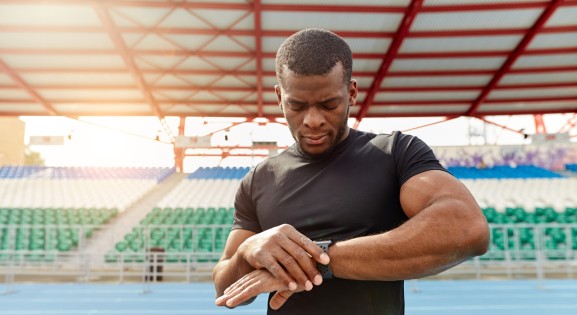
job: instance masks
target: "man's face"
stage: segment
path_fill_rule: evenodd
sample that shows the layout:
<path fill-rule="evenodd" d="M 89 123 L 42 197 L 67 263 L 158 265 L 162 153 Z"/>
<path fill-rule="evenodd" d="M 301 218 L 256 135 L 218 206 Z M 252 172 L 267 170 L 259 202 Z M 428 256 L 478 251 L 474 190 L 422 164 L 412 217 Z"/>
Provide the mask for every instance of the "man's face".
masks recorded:
<path fill-rule="evenodd" d="M 356 105 L 357 89 L 356 81 L 352 80 L 347 84 L 343 82 L 343 71 L 342 66 L 339 62 L 327 75 L 298 76 L 292 71 L 285 67 L 281 86 L 275 86 L 277 100 L 286 118 L 292 135 L 302 151 L 308 155 L 315 156 L 325 153 L 347 137 L 349 129 L 347 125 L 349 106 Z"/>

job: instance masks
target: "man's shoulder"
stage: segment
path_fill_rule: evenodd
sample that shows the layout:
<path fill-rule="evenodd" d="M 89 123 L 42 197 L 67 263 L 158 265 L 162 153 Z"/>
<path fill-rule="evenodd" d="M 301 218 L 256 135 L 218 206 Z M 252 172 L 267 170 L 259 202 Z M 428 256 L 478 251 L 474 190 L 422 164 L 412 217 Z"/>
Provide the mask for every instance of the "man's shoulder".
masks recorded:
<path fill-rule="evenodd" d="M 279 168 L 281 166 L 285 166 L 294 163 L 295 159 L 294 145 L 284 150 L 277 155 L 269 157 L 256 165 L 252 170 L 254 173 L 258 173 L 269 172 Z"/>
<path fill-rule="evenodd" d="M 377 134 L 369 132 L 359 131 L 355 131 L 355 137 L 363 143 L 369 144 L 378 148 L 382 151 L 390 153 L 394 148 L 397 141 L 402 138 L 411 137 L 399 131 L 393 131 L 389 133 L 379 133 Z"/>
<path fill-rule="evenodd" d="M 392 131 L 388 133 L 376 133 L 358 130 L 351 128 L 351 133 L 355 139 L 365 139 L 369 141 L 375 139 L 375 138 L 382 141 L 394 141 L 397 139 L 407 137 L 414 137 L 407 134 L 402 133 L 402 131 Z"/>

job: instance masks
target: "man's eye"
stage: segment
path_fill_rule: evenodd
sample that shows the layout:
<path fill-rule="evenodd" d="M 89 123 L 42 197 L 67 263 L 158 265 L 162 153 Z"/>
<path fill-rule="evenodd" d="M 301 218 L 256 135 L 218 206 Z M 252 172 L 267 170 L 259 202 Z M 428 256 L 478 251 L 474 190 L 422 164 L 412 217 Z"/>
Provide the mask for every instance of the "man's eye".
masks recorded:
<path fill-rule="evenodd" d="M 304 104 L 292 103 L 288 103 L 289 107 L 294 111 L 298 111 L 304 109 L 305 105 Z"/>
<path fill-rule="evenodd" d="M 338 106 L 338 102 L 329 102 L 331 103 L 327 103 L 323 104 L 323 107 L 326 109 L 333 110 L 331 109 L 336 109 Z"/>

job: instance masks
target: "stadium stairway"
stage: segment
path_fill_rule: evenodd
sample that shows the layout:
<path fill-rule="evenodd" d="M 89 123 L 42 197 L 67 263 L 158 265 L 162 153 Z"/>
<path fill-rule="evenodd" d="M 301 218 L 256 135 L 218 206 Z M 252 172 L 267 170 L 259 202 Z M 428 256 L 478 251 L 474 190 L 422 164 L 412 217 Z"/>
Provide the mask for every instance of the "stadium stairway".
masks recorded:
<path fill-rule="evenodd" d="M 121 213 L 104 228 L 94 234 L 92 238 L 87 243 L 84 252 L 88 254 L 100 254 L 107 251 L 119 241 L 123 239 L 124 235 L 131 231 L 163 197 L 177 186 L 189 174 L 179 173 L 173 173 L 131 206 Z"/>

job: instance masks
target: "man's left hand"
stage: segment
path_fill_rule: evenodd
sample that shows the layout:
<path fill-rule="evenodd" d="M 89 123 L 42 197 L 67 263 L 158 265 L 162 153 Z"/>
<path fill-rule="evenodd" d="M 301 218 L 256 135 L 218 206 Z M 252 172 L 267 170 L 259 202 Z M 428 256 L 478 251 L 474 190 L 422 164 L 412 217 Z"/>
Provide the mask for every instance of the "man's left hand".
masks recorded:
<path fill-rule="evenodd" d="M 219 306 L 225 306 L 232 308 L 237 306 L 261 293 L 277 291 L 270 301 L 270 307 L 275 310 L 280 308 L 288 299 L 293 293 L 299 292 L 312 289 L 313 288 L 306 288 L 302 286 L 298 286 L 296 290 L 290 291 L 288 287 L 284 285 L 282 281 L 275 278 L 270 272 L 265 269 L 258 269 L 246 275 L 227 288 L 222 296 L 216 299 L 215 304 Z"/>

